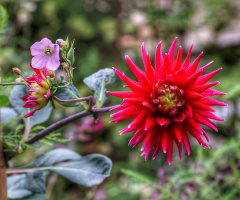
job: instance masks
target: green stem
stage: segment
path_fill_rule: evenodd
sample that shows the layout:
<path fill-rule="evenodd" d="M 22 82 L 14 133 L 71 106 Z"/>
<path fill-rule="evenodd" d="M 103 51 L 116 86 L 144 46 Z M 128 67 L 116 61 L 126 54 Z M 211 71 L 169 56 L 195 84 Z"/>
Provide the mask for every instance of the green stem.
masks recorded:
<path fill-rule="evenodd" d="M 0 86 L 15 85 L 27 85 L 27 83 L 23 82 L 18 82 L 20 83 L 16 82 L 11 82 L 7 83 L 0 83 Z"/>

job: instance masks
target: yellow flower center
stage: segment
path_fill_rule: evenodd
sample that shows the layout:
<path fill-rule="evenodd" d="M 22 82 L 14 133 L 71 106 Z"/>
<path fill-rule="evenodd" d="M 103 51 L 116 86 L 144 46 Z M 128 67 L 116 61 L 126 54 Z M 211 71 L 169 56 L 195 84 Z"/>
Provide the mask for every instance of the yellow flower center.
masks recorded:
<path fill-rule="evenodd" d="M 157 107 L 160 112 L 160 113 L 164 114 L 171 113 L 171 115 L 174 115 L 180 110 L 184 103 L 185 102 L 183 98 L 182 99 L 183 94 L 183 90 L 179 89 L 176 85 L 172 84 L 167 84 L 163 83 L 160 85 L 157 83 L 154 87 L 153 91 L 151 95 L 153 104 Z"/>
<path fill-rule="evenodd" d="M 44 52 L 46 55 L 52 55 L 52 53 L 51 49 L 47 48 L 46 48 Z"/>

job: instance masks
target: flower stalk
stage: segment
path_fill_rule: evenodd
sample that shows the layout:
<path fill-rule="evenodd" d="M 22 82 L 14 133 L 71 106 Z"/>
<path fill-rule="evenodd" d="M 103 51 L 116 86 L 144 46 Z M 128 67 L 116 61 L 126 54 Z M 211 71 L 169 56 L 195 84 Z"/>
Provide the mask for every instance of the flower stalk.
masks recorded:
<path fill-rule="evenodd" d="M 0 83 L 0 86 L 4 86 L 13 85 L 27 85 L 27 83 L 23 82 L 11 82 L 7 83 Z"/>

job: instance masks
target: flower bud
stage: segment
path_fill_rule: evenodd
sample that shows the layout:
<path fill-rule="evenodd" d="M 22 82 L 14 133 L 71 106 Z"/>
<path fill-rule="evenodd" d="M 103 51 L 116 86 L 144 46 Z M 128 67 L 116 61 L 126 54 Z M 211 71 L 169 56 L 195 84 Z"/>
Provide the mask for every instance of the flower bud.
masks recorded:
<path fill-rule="evenodd" d="M 67 64 L 68 63 L 65 62 L 61 63 L 64 71 L 67 73 L 68 73 L 67 68 Z"/>
<path fill-rule="evenodd" d="M 14 82 L 18 83 L 23 82 L 25 82 L 25 79 L 21 77 L 22 78 L 17 78 Z"/>
<path fill-rule="evenodd" d="M 47 76 L 51 77 L 52 78 L 56 77 L 55 76 L 55 75 L 54 71 L 47 69 Z"/>
<path fill-rule="evenodd" d="M 15 67 L 16 68 L 12 68 L 13 72 L 17 75 L 21 75 L 21 70 L 20 69 Z"/>
<path fill-rule="evenodd" d="M 67 46 L 66 40 L 65 42 L 63 39 L 57 39 L 56 42 L 56 44 L 58 44 L 60 48 Z"/>

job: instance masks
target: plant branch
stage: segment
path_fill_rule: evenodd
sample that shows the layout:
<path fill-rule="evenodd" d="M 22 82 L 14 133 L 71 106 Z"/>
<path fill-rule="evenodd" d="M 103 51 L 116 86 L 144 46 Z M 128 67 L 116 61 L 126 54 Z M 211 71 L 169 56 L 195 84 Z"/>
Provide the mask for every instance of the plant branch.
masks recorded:
<path fill-rule="evenodd" d="M 24 82 L 11 82 L 7 83 L 0 83 L 0 86 L 15 85 L 28 85 Z"/>
<path fill-rule="evenodd" d="M 62 103 L 71 103 L 84 101 L 92 99 L 92 96 L 85 97 L 81 98 L 73 99 L 64 100 L 57 98 L 59 97 L 54 96 L 54 99 L 59 102 Z"/>
<path fill-rule="evenodd" d="M 109 112 L 109 111 L 119 105 L 114 105 L 116 106 L 112 106 L 103 108 L 92 108 L 91 111 L 86 111 L 86 110 L 75 114 L 70 116 L 55 123 L 46 128 L 38 133 L 34 136 L 26 140 L 25 143 L 30 144 L 34 143 L 34 142 L 38 141 L 48 135 L 52 132 L 76 120 L 88 115 L 100 113 Z"/>
<path fill-rule="evenodd" d="M 4 156 L 3 147 L 3 134 L 1 122 L 1 111 L 0 113 L 0 179 L 1 183 L 0 188 L 0 199 L 3 200 L 8 200 L 7 193 L 7 180 L 6 169 L 6 165 Z"/>

